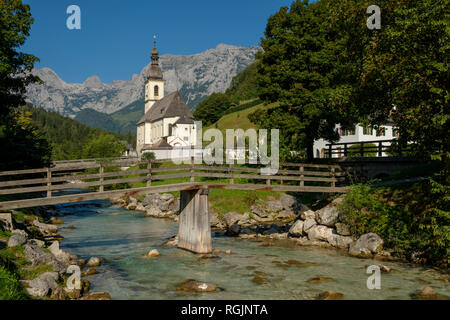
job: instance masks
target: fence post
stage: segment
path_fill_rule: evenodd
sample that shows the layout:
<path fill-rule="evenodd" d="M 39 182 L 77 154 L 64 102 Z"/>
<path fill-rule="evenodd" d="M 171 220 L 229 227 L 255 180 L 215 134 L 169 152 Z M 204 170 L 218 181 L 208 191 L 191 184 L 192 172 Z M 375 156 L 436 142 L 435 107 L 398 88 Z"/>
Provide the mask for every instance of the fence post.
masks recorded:
<path fill-rule="evenodd" d="M 51 180 L 52 176 L 51 169 L 49 166 L 47 169 L 47 198 L 51 198 L 52 197 L 51 184 Z"/>
<path fill-rule="evenodd" d="M 402 148 L 400 143 L 398 140 L 398 151 L 400 158 L 402 155 Z"/>
<path fill-rule="evenodd" d="M 283 179 L 282 179 L 284 175 L 284 173 L 281 173 L 280 176 L 281 176 L 280 185 L 283 185 Z M 280 163 L 280 169 L 283 167 Z"/>
<path fill-rule="evenodd" d="M 300 174 L 301 172 L 300 178 L 303 179 L 305 178 L 303 177 L 305 177 L 303 173 L 304 173 L 304 168 L 302 165 L 300 168 Z M 305 181 L 304 180 L 300 180 L 300 187 L 304 187 L 305 183 Z"/>
<path fill-rule="evenodd" d="M 229 171 L 231 175 L 230 182 L 228 183 L 233 184 L 234 184 L 234 176 L 233 167 L 233 163 L 232 163 L 230 164 L 229 165 Z"/>
<path fill-rule="evenodd" d="M 194 158 L 192 155 L 191 157 L 190 161 L 191 159 L 190 178 L 190 182 L 195 182 L 194 171 Z"/>
<path fill-rule="evenodd" d="M 331 178 L 334 179 L 335 179 L 335 169 L 333 166 L 331 169 Z M 334 188 L 336 185 L 335 181 L 333 180 L 331 184 L 331 188 L 332 187 Z"/>
<path fill-rule="evenodd" d="M 328 158 L 331 159 L 332 157 L 332 146 L 330 143 L 328 153 Z"/>
<path fill-rule="evenodd" d="M 100 178 L 99 179 L 100 183 L 99 192 L 104 192 L 104 168 L 103 164 L 100 164 L 99 171 Z"/>
<path fill-rule="evenodd" d="M 363 157 L 364 157 L 364 144 L 362 141 L 360 144 L 360 156 Z"/>
<path fill-rule="evenodd" d="M 151 159 L 149 159 L 147 165 L 147 187 L 150 187 L 152 183 L 152 164 Z"/>
<path fill-rule="evenodd" d="M 378 147 L 378 156 L 381 157 L 382 157 L 383 150 L 383 146 L 381 141 L 380 140 Z"/>
<path fill-rule="evenodd" d="M 348 152 L 348 148 L 347 144 L 344 144 L 344 157 L 347 157 Z"/>

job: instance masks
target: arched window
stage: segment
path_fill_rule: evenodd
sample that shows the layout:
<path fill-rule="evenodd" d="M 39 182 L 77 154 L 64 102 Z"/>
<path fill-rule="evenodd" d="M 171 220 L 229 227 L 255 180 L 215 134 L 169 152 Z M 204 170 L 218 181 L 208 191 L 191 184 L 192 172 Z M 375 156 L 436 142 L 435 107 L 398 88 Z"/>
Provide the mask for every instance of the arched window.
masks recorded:
<path fill-rule="evenodd" d="M 159 96 L 159 88 L 160 87 L 156 86 L 154 88 L 154 96 L 157 97 Z"/>

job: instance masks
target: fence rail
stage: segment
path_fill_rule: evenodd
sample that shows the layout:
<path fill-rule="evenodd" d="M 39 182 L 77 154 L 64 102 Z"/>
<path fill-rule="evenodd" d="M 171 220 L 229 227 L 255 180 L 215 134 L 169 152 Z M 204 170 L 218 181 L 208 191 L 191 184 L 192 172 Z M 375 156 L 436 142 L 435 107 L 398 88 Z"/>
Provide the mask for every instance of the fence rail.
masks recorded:
<path fill-rule="evenodd" d="M 132 162 L 138 167 L 125 171 L 113 171 L 124 165 L 124 161 L 117 161 L 108 163 L 100 162 L 72 164 L 66 167 L 55 167 L 0 172 L 0 196 L 14 196 L 23 195 L 17 200 L 0 201 L 0 209 L 18 208 L 22 205 L 42 205 L 50 203 L 57 203 L 68 198 L 74 201 L 81 199 L 80 194 L 86 199 L 86 193 L 75 193 L 70 196 L 56 195 L 56 192 L 72 189 L 89 189 L 88 194 L 96 193 L 105 195 L 105 200 L 110 194 L 119 192 L 128 193 L 140 190 L 163 192 L 158 190 L 186 190 L 186 188 L 215 188 L 249 190 L 269 190 L 309 192 L 326 192 L 339 193 L 348 191 L 345 187 L 339 185 L 345 181 L 345 172 L 337 165 L 302 164 L 294 163 L 280 163 L 280 169 L 276 174 L 268 175 L 261 174 L 262 165 L 213 165 L 197 164 L 192 157 L 190 163 L 177 166 L 159 167 L 162 161 Z M 55 197 L 55 201 L 49 200 Z M 133 188 L 129 186 L 135 184 Z"/>
<path fill-rule="evenodd" d="M 404 145 L 400 144 L 396 138 L 392 140 L 380 140 L 357 142 L 350 142 L 327 144 L 327 150 L 326 154 L 327 158 L 333 158 L 334 154 L 338 157 L 385 157 L 394 155 L 398 156 L 402 156 L 412 151 L 412 144 Z"/>

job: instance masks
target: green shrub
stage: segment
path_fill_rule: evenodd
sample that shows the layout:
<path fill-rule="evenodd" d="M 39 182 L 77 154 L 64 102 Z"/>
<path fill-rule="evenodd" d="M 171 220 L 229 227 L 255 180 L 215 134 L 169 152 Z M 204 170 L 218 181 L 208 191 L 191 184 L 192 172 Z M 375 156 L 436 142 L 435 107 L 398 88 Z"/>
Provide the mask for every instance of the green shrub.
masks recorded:
<path fill-rule="evenodd" d="M 412 253 L 419 256 L 423 262 L 441 264 L 448 264 L 450 241 L 450 205 L 449 187 L 432 180 L 409 185 L 403 185 L 390 188 L 375 188 L 361 184 L 352 186 L 339 207 L 343 214 L 343 220 L 349 226 L 351 233 L 355 236 L 359 236 L 365 233 L 374 232 L 384 239 L 385 248 L 391 249 L 398 255 L 409 258 Z"/>
<path fill-rule="evenodd" d="M 0 266 L 0 300 L 22 300 L 27 299 L 27 294 L 26 294 L 17 277 L 17 276 L 2 266 Z"/>

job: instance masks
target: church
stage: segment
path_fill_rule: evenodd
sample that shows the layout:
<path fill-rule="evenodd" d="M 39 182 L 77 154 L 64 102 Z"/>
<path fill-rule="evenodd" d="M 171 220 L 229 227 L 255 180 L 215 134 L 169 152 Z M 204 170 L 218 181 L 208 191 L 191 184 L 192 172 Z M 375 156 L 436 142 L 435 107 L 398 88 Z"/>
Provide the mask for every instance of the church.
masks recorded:
<path fill-rule="evenodd" d="M 165 96 L 163 74 L 159 65 L 159 53 L 156 47 L 156 40 L 155 45 L 152 51 L 151 65 L 147 72 L 145 86 L 145 114 L 137 124 L 137 141 L 136 148 L 139 155 L 148 152 L 153 152 L 157 160 L 164 159 L 170 159 L 172 150 L 177 149 L 189 149 L 196 144 L 196 128 L 192 113 L 187 106 L 179 92 L 176 91 Z"/>

